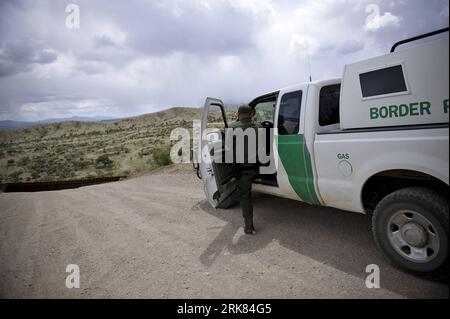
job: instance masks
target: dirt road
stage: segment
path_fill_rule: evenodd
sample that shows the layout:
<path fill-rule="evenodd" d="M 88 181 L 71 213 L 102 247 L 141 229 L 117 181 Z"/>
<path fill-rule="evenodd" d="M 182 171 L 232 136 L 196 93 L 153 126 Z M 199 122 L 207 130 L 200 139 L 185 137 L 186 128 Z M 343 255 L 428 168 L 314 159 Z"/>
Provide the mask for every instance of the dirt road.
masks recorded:
<path fill-rule="evenodd" d="M 288 200 L 255 194 L 255 222 L 258 232 L 257 236 L 244 236 L 238 206 L 228 210 L 213 210 L 205 200 L 200 182 L 188 168 L 173 167 L 155 174 L 119 182 L 63 191 L 34 193 L 0 193 L 0 297 L 7 298 L 263 298 L 448 298 L 448 285 L 420 279 L 394 269 L 384 261 L 374 247 L 370 231 L 370 220 L 365 216 L 352 213 L 342 213 L 330 208 L 313 207 Z M 367 264 L 378 264 L 381 271 L 381 289 L 368 289 L 365 285 L 365 269 Z M 80 267 L 81 280 L 79 289 L 68 289 L 65 285 L 67 264 L 76 264 Z"/>

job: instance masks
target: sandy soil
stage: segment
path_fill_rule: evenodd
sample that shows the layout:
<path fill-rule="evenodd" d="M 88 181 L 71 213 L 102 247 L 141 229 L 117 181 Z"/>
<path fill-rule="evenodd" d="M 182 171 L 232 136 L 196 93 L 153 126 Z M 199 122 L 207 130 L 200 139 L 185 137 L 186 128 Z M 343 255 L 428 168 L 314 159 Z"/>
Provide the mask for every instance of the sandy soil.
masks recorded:
<path fill-rule="evenodd" d="M 171 167 L 151 175 L 119 182 L 61 191 L 36 193 L 0 193 L 0 297 L 9 298 L 275 298 L 448 298 L 448 284 L 423 280 L 397 270 L 387 264 L 376 250 L 370 232 L 370 220 L 364 215 L 345 213 L 329 208 L 307 206 L 294 201 L 258 194 L 254 194 L 256 236 L 245 236 L 241 226 L 242 220 L 238 206 L 228 210 L 213 210 L 205 200 L 201 184 L 189 167 Z M 365 269 L 367 264 L 378 264 L 381 271 L 381 289 L 368 289 L 365 285 Z M 79 289 L 68 289 L 65 285 L 67 264 L 77 264 L 80 268 L 81 280 Z"/>

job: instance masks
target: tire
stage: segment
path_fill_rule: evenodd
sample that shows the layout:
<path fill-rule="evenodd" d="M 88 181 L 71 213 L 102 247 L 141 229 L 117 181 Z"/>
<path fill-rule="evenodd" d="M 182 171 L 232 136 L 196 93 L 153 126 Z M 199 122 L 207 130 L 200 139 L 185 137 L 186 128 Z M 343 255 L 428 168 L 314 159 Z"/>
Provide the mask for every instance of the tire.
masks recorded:
<path fill-rule="evenodd" d="M 403 188 L 390 194 L 379 202 L 375 209 L 372 219 L 372 229 L 375 241 L 379 249 L 389 261 L 399 268 L 431 280 L 443 280 L 449 278 L 449 262 L 448 258 L 449 238 L 449 205 L 445 197 L 430 189 L 419 187 Z"/>

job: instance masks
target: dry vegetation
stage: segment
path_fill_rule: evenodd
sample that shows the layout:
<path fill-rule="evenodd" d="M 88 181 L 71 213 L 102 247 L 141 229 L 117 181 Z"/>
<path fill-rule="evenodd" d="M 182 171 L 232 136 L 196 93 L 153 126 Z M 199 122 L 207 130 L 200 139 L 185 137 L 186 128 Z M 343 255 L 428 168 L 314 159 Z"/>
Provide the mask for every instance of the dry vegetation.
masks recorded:
<path fill-rule="evenodd" d="M 168 156 L 170 148 L 170 132 L 178 126 L 192 130 L 192 120 L 200 119 L 202 110 L 191 108 L 173 108 L 168 110 L 111 122 L 68 122 L 34 126 L 30 128 L 7 132 L 0 132 L 0 183 L 66 180 L 107 176 L 133 176 L 145 174 L 157 167 L 171 163 Z M 234 112 L 228 112 L 231 118 Z"/>

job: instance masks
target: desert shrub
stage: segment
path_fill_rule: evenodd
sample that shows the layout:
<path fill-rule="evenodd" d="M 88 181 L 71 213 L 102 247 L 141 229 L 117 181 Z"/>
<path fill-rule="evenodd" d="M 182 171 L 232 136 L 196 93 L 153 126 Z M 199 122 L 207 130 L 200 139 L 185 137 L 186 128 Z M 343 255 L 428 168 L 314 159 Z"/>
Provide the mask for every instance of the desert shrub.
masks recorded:
<path fill-rule="evenodd" d="M 74 169 L 81 170 L 88 168 L 90 163 L 82 158 L 78 159 L 80 160 L 74 160 L 73 159 L 72 164 L 74 168 Z"/>
<path fill-rule="evenodd" d="M 150 150 L 148 149 L 143 149 L 139 151 L 138 155 L 141 157 L 150 155 Z"/>
<path fill-rule="evenodd" d="M 170 158 L 170 149 L 168 148 L 157 148 L 153 150 L 153 158 L 155 162 L 158 166 L 165 166 L 171 164 L 172 162 Z"/>
<path fill-rule="evenodd" d="M 18 170 L 16 171 L 15 171 L 8 176 L 10 180 L 12 180 L 14 182 L 18 182 L 22 181 L 22 178 L 20 177 L 23 173 L 23 171 L 22 170 Z"/>
<path fill-rule="evenodd" d="M 75 177 L 75 172 L 72 171 L 72 170 L 65 168 L 60 168 L 60 169 L 56 171 L 56 175 L 60 178 L 64 179 L 69 178 Z"/>
<path fill-rule="evenodd" d="M 94 178 L 98 177 L 98 176 L 97 172 L 90 172 L 87 176 L 87 178 Z"/>
<path fill-rule="evenodd" d="M 98 168 L 105 168 L 112 167 L 113 163 L 113 160 L 110 159 L 108 155 L 102 155 L 97 158 L 95 164 L 97 169 Z"/>
<path fill-rule="evenodd" d="M 18 165 L 21 166 L 25 166 L 30 163 L 30 158 L 28 156 L 24 156 L 26 157 L 22 157 L 18 162 Z"/>
<path fill-rule="evenodd" d="M 36 180 L 40 178 L 41 176 L 40 177 L 40 172 L 32 171 L 31 174 L 31 178 L 34 180 Z"/>
<path fill-rule="evenodd" d="M 131 174 L 130 170 L 125 170 L 121 171 L 120 175 L 122 176 L 126 176 L 127 177 Z"/>

